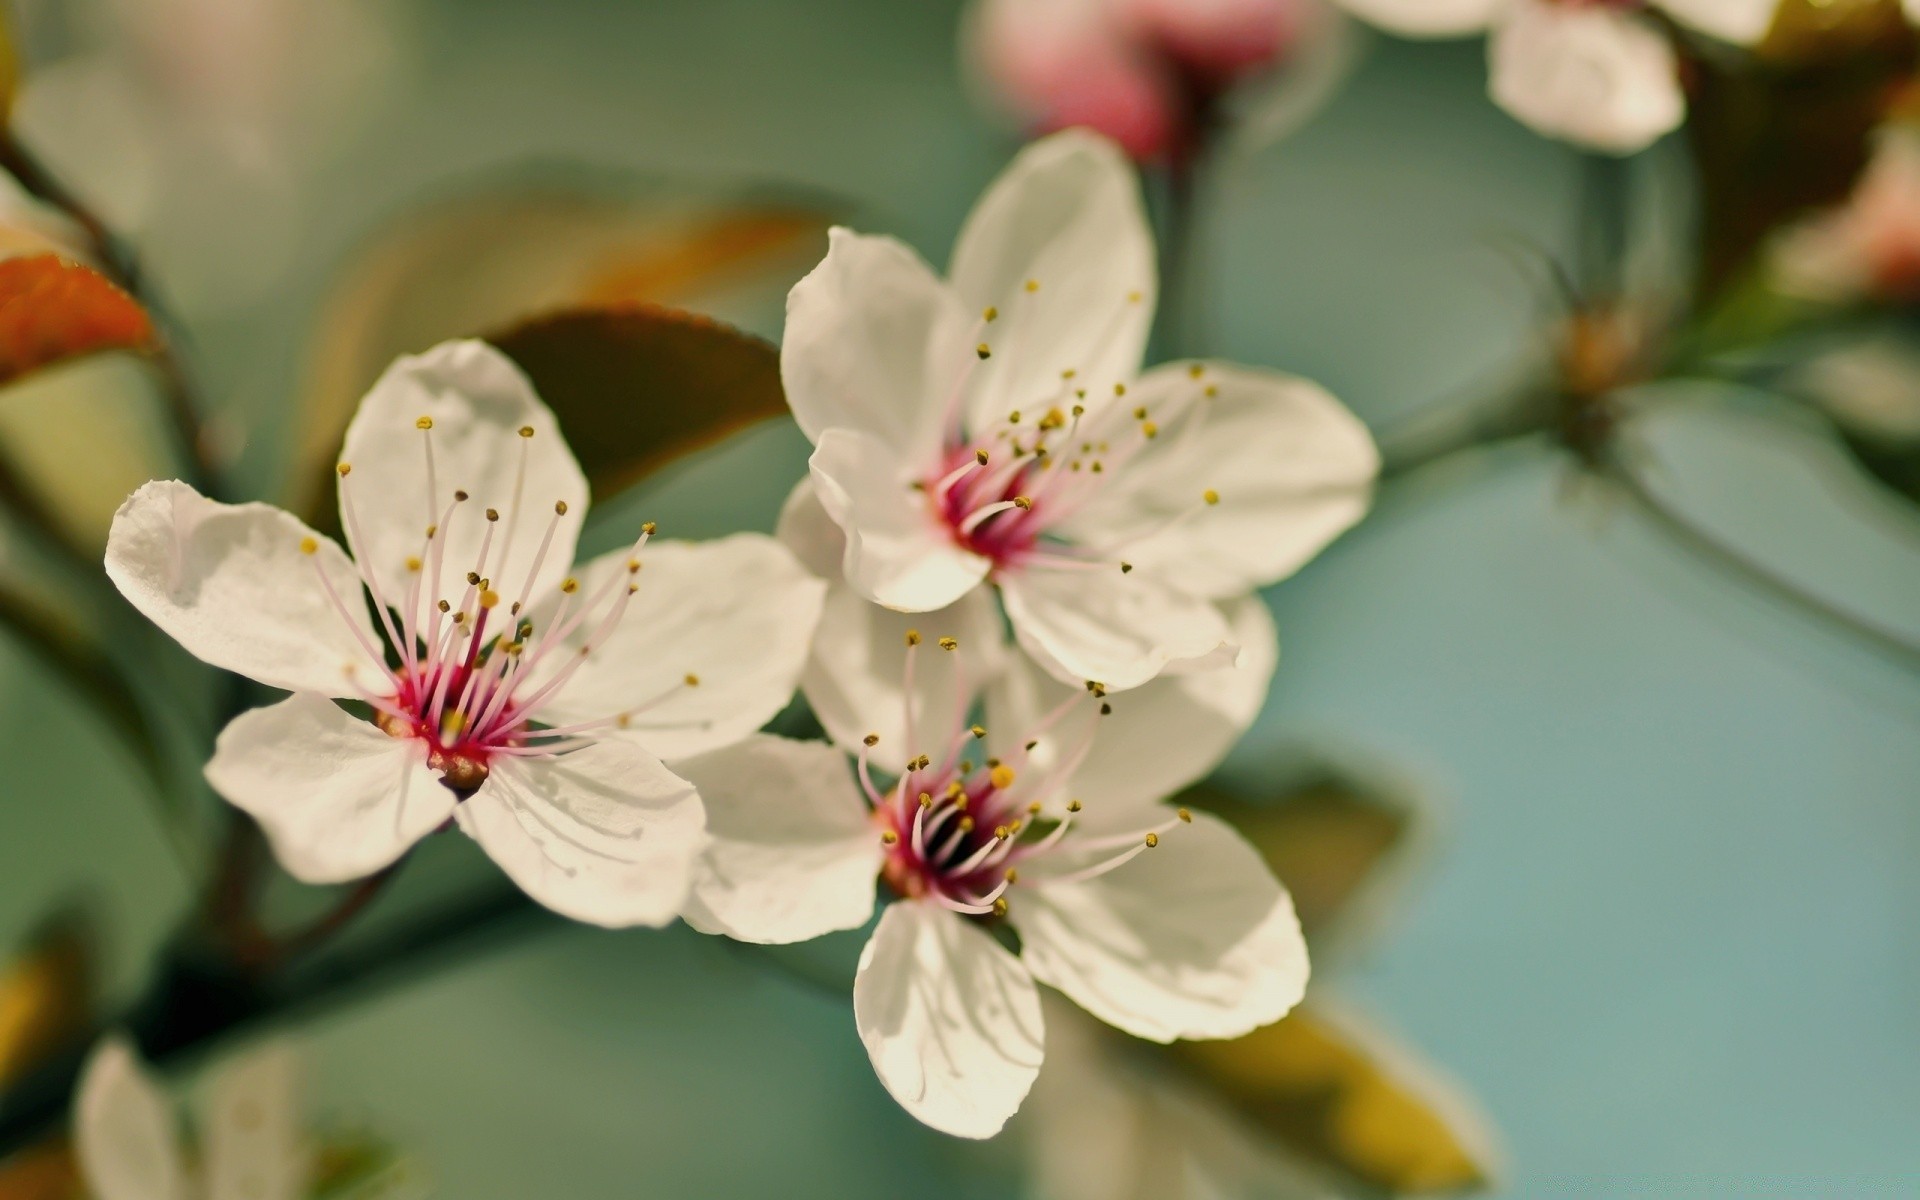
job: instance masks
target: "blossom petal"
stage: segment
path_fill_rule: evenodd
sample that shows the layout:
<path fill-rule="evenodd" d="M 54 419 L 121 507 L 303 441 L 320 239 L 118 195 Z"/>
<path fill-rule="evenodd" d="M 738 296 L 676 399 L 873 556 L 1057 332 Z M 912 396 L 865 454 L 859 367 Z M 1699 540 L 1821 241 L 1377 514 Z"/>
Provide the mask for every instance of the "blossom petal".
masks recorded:
<path fill-rule="evenodd" d="M 845 548 L 845 536 L 821 504 L 811 477 L 801 479 L 790 492 L 777 519 L 775 536 L 794 553 L 799 562 L 810 572 L 824 579 L 839 580 Z"/>
<path fill-rule="evenodd" d="M 142 1066 L 131 1043 L 121 1036 L 111 1036 L 93 1050 L 85 1066 L 76 1097 L 74 1132 L 81 1175 L 96 1200 L 184 1200 L 187 1188 L 177 1122 L 169 1100 Z"/>
<path fill-rule="evenodd" d="M 1655 0 L 1655 5 L 1680 23 L 1715 38 L 1738 46 L 1752 46 L 1762 41 L 1771 28 L 1781 0 Z"/>
<path fill-rule="evenodd" d="M 396 361 L 371 388 L 346 432 L 342 459 L 353 471 L 341 480 L 342 522 L 353 535 L 354 547 L 392 607 L 402 607 L 415 576 L 408 563 L 416 558 L 427 564 L 421 607 L 443 597 L 458 605 L 470 570 L 488 579 L 506 601 L 537 599 L 559 583 L 568 571 L 588 501 L 587 481 L 550 412 L 521 371 L 499 351 L 479 341 L 454 341 Z M 441 522 L 458 491 L 469 495 L 445 522 L 437 554 L 427 553 L 425 531 Z M 431 489 L 427 468 L 429 439 L 435 464 Z M 490 528 L 493 536 L 485 563 L 479 554 Z M 436 557 L 442 566 L 437 588 L 431 574 Z M 423 417 L 433 423 L 427 432 L 418 427 Z M 552 540 L 540 554 L 550 526 Z"/>
<path fill-rule="evenodd" d="M 1537 132 L 1603 153 L 1636 153 L 1681 124 L 1685 109 L 1673 47 L 1657 28 L 1637 15 L 1600 7 L 1551 4 L 1538 0 L 1514 0 L 1512 12 L 1489 40 L 1490 91 L 1496 103 Z"/>
<path fill-rule="evenodd" d="M 684 761 L 678 768 L 700 791 L 712 840 L 701 860 L 683 916 L 697 930 L 757 943 L 790 943 L 864 925 L 872 915 L 882 847 L 844 753 L 828 745 L 757 734 L 745 742 Z"/>
<path fill-rule="evenodd" d="M 1092 1014 L 1129 1033 L 1153 1040 L 1236 1037 L 1279 1019 L 1302 998 L 1309 973 L 1307 951 L 1290 898 L 1253 847 L 1228 825 L 1206 814 L 1193 813 L 1191 824 L 1177 825 L 1131 862 L 1085 882 L 1049 884 L 1037 865 L 1023 871 L 1035 886 L 1018 888 L 1009 910 L 1022 939 L 1022 959 L 1037 979 L 1060 990 Z"/>
<path fill-rule="evenodd" d="M 298 1200 L 306 1195 L 310 1169 L 298 1094 L 299 1062 L 297 1053 L 286 1042 L 273 1042 L 254 1050 L 222 1069 L 212 1083 L 204 1135 L 208 1200 Z"/>
<path fill-rule="evenodd" d="M 1237 648 L 1225 618 L 1211 601 L 1181 592 L 1140 572 L 1029 567 L 1002 580 L 1001 595 L 1018 644 L 1055 678 L 1070 683 L 1097 681 L 1113 691 L 1136 687 L 1171 667 L 1198 671 L 1233 663 Z"/>
<path fill-rule="evenodd" d="M 929 904 L 898 901 L 887 908 L 860 958 L 854 986 L 854 1018 L 882 1085 L 910 1114 L 929 1126 L 955 1136 L 983 1138 L 996 1134 L 1019 1106 L 1035 1079 L 1043 1057 L 1043 1026 L 1038 993 L 1026 968 L 977 924 Z"/>
<path fill-rule="evenodd" d="M 1269 609 L 1257 595 L 1222 604 L 1241 652 L 1237 664 L 1203 671 L 1165 674 L 1137 688 L 1108 697 L 1109 715 L 1099 716 L 1092 705 L 1056 724 L 1031 752 L 1032 769 L 1049 774 L 1060 759 L 1090 737 L 1088 753 L 1070 775 L 1047 788 L 1052 795 L 1034 799 L 1080 798 L 1093 810 L 1134 809 L 1165 800 L 1210 772 L 1249 728 L 1264 703 L 1278 659 L 1277 637 Z M 1043 715 L 1085 689 L 1059 683 L 1024 655 L 1017 655 L 986 694 L 987 728 L 1023 740 Z"/>
<path fill-rule="evenodd" d="M 458 808 L 458 823 L 534 900 L 571 919 L 609 927 L 668 924 L 679 913 L 705 840 L 703 809 L 694 787 L 635 744 L 609 740 L 558 757 L 496 763 L 482 788 Z"/>
<path fill-rule="evenodd" d="M 1130 380 L 1139 368 L 1152 318 L 1157 281 L 1154 242 L 1144 214 L 1136 173 L 1114 143 L 1083 130 L 1070 130 L 1033 142 L 1021 152 L 974 206 L 953 249 L 950 280 L 970 310 L 998 309 L 986 335 L 993 357 L 979 364 L 970 387 L 969 424 L 976 432 L 998 425 L 1014 409 L 1044 409 L 1063 387 L 1062 373 L 1070 370 L 1090 388 Z"/>
<path fill-rule="evenodd" d="M 538 715 L 543 722 L 558 725 L 604 719 L 632 710 L 628 735 L 669 761 L 736 742 L 764 725 L 790 702 L 804 666 L 827 586 L 802 568 L 788 549 L 766 535 L 741 534 L 709 542 L 653 541 L 640 552 L 637 586 L 618 625 L 580 659 L 577 653 L 554 657 L 575 672 Z M 624 550 L 595 559 L 580 570 L 581 594 L 590 595 L 612 576 L 624 575 L 635 556 Z M 580 625 L 569 641 L 582 646 L 599 631 L 598 615 Z"/>
<path fill-rule="evenodd" d="M 370 676 L 385 669 L 371 654 L 380 644 L 369 621 L 358 572 L 339 546 L 282 510 L 263 504 L 226 505 L 205 498 L 183 482 L 155 481 L 142 486 L 117 511 L 109 534 L 105 572 L 132 605 L 202 661 L 278 688 L 340 696 L 354 695 L 348 671 Z M 342 601 L 336 606 L 329 598 L 321 574 Z"/>
<path fill-rule="evenodd" d="M 916 481 L 908 463 L 876 437 L 837 428 L 822 435 L 810 460 L 810 472 L 821 504 L 847 537 L 842 569 L 849 584 L 872 601 L 903 611 L 929 611 L 953 603 L 984 578 L 991 565 L 988 559 L 959 547 L 913 485 Z"/>
<path fill-rule="evenodd" d="M 782 380 L 797 423 L 814 443 L 829 429 L 847 429 L 871 435 L 901 457 L 929 467 L 936 458 L 945 416 L 975 358 L 973 330 L 978 319 L 916 253 L 893 238 L 862 235 L 838 226 L 831 231 L 827 257 L 791 290 L 781 354 Z"/>
<path fill-rule="evenodd" d="M 283 867 L 307 883 L 332 883 L 362 878 L 391 864 L 422 837 L 441 826 L 452 813 L 456 797 L 426 764 L 426 746 L 416 738 L 396 739 L 312 693 L 300 693 L 276 704 L 244 713 L 225 727 L 204 773 L 217 793 L 258 820 Z"/>
<path fill-rule="evenodd" d="M 1407 37 L 1449 37 L 1462 36 L 1484 30 L 1511 0 L 1337 0 L 1341 6 L 1369 23 Z"/>
<path fill-rule="evenodd" d="M 1366 513 L 1380 458 L 1366 427 L 1322 387 L 1294 376 L 1225 364 L 1204 364 L 1197 378 L 1191 366 L 1166 366 L 1147 373 L 1129 393 L 1163 430 L 1061 529 L 1072 539 L 1111 548 L 1140 571 L 1157 573 L 1189 592 L 1225 599 L 1289 576 Z"/>

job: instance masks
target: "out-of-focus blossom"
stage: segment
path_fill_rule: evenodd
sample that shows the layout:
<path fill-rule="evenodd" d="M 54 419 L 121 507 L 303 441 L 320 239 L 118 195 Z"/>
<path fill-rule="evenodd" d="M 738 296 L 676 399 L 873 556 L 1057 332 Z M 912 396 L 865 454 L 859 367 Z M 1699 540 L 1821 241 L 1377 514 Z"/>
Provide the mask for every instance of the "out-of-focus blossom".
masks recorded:
<path fill-rule="evenodd" d="M 1787 293 L 1826 303 L 1840 304 L 1853 302 L 1908 303 L 1920 301 L 1920 129 L 1897 123 L 1881 130 L 1871 159 L 1850 197 L 1837 208 L 1813 217 L 1784 233 L 1775 244 L 1772 265 L 1777 286 Z"/>
<path fill-rule="evenodd" d="M 1155 291 L 1154 251 L 1133 172 L 1111 141 L 1074 130 L 1031 144 L 976 205 L 955 247 L 948 281 L 897 240 L 835 229 L 827 258 L 791 292 L 781 371 L 796 421 L 814 444 L 810 483 L 827 515 L 844 531 L 843 577 L 865 599 L 903 612 L 945 609 L 989 584 L 1000 596 L 1020 646 L 1062 682 L 1131 689 L 1171 667 L 1197 671 L 1232 664 L 1239 648 L 1219 605 L 1290 574 L 1365 513 L 1379 458 L 1364 427 L 1320 387 L 1298 378 L 1219 363 L 1177 363 L 1139 374 Z"/>
<path fill-rule="evenodd" d="M 117 514 L 107 548 L 107 573 L 134 606 L 204 661 L 295 694 L 236 718 L 222 734 L 206 775 L 218 793 L 259 820 L 289 872 L 312 883 L 355 879 L 388 866 L 418 839 L 455 819 L 533 898 L 573 918 L 606 925 L 663 924 L 678 911 L 704 834 L 699 796 L 661 760 L 700 753 L 748 736 L 786 704 L 804 663 L 824 589 L 774 539 L 746 534 L 707 544 L 650 544 L 651 524 L 631 547 L 569 569 L 587 505 L 587 482 L 548 410 L 513 363 L 483 342 L 454 342 L 396 363 L 368 394 L 347 433 L 339 477 L 340 516 L 353 557 L 290 514 L 263 504 L 221 505 L 174 481 L 147 484 Z M 370 707 L 369 721 L 334 703 L 338 697 Z"/>
<path fill-rule="evenodd" d="M 302 183 L 369 111 L 396 64 L 397 6 L 351 0 L 25 0 L 27 28 L 54 27 L 45 41 L 79 47 L 73 54 L 30 64 L 16 107 L 13 124 L 23 139 L 118 230 L 132 235 L 175 298 L 190 308 L 222 308 L 244 303 L 267 291 L 290 263 L 307 194 Z"/>
<path fill-rule="evenodd" d="M 130 1043 L 116 1036 L 98 1045 L 87 1062 L 76 1098 L 73 1133 L 82 1176 L 94 1200 L 303 1200 L 312 1181 L 313 1158 L 298 1101 L 296 1054 L 284 1044 L 271 1044 L 228 1065 L 212 1080 L 210 1100 L 198 1123 L 201 1144 L 197 1155 L 186 1152 L 174 1106 L 144 1067 Z"/>
<path fill-rule="evenodd" d="M 979 676 L 970 650 L 932 626 L 902 635 L 901 705 L 863 713 L 875 727 L 898 731 L 900 770 L 876 775 L 875 751 L 886 738 L 871 733 L 844 748 L 858 757 L 854 773 L 834 747 L 767 737 L 683 764 L 708 801 L 712 839 L 685 915 L 696 928 L 754 942 L 791 942 L 863 925 L 873 914 L 875 875 L 893 895 L 861 957 L 854 987 L 855 1020 L 880 1080 L 918 1120 L 956 1136 L 989 1137 L 1016 1111 L 1041 1067 L 1044 1037 L 1037 983 L 1047 983 L 1105 1022 L 1152 1041 L 1238 1036 L 1282 1017 L 1301 997 L 1309 974 L 1306 949 L 1290 898 L 1251 845 L 1219 819 L 1166 805 L 1160 778 L 1188 782 L 1210 768 L 1217 755 L 1173 736 L 1107 728 L 1137 695 L 1064 688 L 1018 657 L 986 689 L 986 726 L 967 723 Z M 1019 935 L 1018 956 L 1001 944 L 1003 926 Z"/>
<path fill-rule="evenodd" d="M 1778 0 L 1339 0 L 1350 12 L 1384 28 L 1415 38 L 1457 36 L 1483 31 L 1489 34 L 1490 92 L 1497 104 L 1537 132 L 1595 151 L 1618 154 L 1635 153 L 1678 126 L 1686 114 L 1677 58 L 1668 36 L 1647 10 L 1655 10 L 1699 34 L 1742 47 L 1756 44 L 1769 29 Z"/>
<path fill-rule="evenodd" d="M 975 0 L 964 17 L 964 63 L 987 99 L 1041 134 L 1080 125 L 1109 136 L 1137 161 L 1177 160 L 1193 153 L 1214 124 L 1225 118 L 1230 97 L 1260 80 L 1273 80 L 1292 94 L 1323 93 L 1340 72 L 1345 50 L 1338 15 L 1322 0 Z M 1269 105 L 1283 98 L 1277 93 L 1258 102 Z"/>
<path fill-rule="evenodd" d="M 1891 330 L 1878 330 L 1810 356 L 1790 372 L 1791 385 L 1820 404 L 1849 433 L 1865 441 L 1891 449 L 1909 450 L 1920 445 L 1920 346 L 1912 336 Z"/>

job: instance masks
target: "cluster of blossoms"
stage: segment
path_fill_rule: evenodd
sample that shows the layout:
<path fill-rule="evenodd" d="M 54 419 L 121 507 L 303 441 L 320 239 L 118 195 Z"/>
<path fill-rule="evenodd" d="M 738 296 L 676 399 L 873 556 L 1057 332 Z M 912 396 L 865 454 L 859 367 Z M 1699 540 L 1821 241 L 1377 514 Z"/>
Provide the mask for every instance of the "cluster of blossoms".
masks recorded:
<path fill-rule="evenodd" d="M 232 722 L 205 773 L 217 792 L 258 819 L 286 868 L 309 882 L 347 881 L 388 867 L 422 836 L 457 825 L 533 897 L 561 913 L 605 925 L 687 923 L 750 942 L 792 942 L 865 925 L 886 897 L 854 982 L 855 1019 L 883 1084 L 922 1121 L 960 1136 L 990 1136 L 1020 1106 L 1043 1054 L 1039 982 L 1121 1029 L 1151 1039 L 1234 1037 L 1285 1015 L 1305 990 L 1307 955 L 1289 898 L 1255 850 L 1223 822 L 1164 802 L 1213 766 L 1254 719 L 1278 659 L 1272 620 L 1253 590 L 1289 574 L 1364 514 L 1379 460 L 1363 427 L 1323 390 L 1301 379 L 1212 362 L 1139 369 L 1153 308 L 1155 254 L 1132 170 L 1113 143 L 1075 131 L 1034 143 L 979 201 L 943 280 L 899 242 L 835 229 L 827 257 L 791 294 L 781 369 L 794 415 L 816 450 L 773 539 L 745 534 L 706 545 L 660 543 L 646 525 L 629 546 L 569 569 L 587 505 L 587 484 L 548 411 L 510 361 L 480 342 L 455 342 L 398 363 L 371 389 L 347 433 L 338 478 L 344 548 L 273 507 L 216 504 L 179 482 L 149 483 L 122 507 L 109 541 L 107 572 L 134 605 L 203 660 L 293 694 Z M 833 744 L 759 734 L 799 685 Z"/>

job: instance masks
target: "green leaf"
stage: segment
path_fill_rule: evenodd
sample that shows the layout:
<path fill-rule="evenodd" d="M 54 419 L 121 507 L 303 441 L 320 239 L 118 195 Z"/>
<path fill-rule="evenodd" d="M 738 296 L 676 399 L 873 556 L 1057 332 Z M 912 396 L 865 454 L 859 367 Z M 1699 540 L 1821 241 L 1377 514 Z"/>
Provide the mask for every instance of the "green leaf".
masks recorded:
<path fill-rule="evenodd" d="M 644 304 L 564 312 L 531 321 L 486 337 L 524 369 L 557 417 L 599 500 L 610 498 L 665 464 L 757 422 L 784 415 L 787 409 L 780 381 L 777 351 L 771 344 L 704 317 Z"/>

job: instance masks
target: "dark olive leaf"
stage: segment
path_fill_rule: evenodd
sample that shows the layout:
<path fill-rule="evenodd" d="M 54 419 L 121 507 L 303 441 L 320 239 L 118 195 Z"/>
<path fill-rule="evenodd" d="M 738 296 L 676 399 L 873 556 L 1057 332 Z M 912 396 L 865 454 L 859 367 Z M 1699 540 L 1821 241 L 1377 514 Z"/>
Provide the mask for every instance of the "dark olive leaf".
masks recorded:
<path fill-rule="evenodd" d="M 555 415 L 588 476 L 595 498 L 608 499 L 661 466 L 747 426 L 786 413 L 777 350 L 768 343 L 705 317 L 650 305 L 630 304 L 556 313 L 486 336 L 525 371 Z"/>
<path fill-rule="evenodd" d="M 1361 1033 L 1351 1020 L 1335 1020 L 1305 1005 L 1279 1022 L 1232 1041 L 1177 1042 L 1161 1051 L 1186 1074 L 1260 1132 L 1275 1139 L 1292 1154 L 1355 1185 L 1399 1195 L 1454 1194 L 1488 1187 L 1493 1171 L 1477 1114 L 1377 1037 Z"/>

